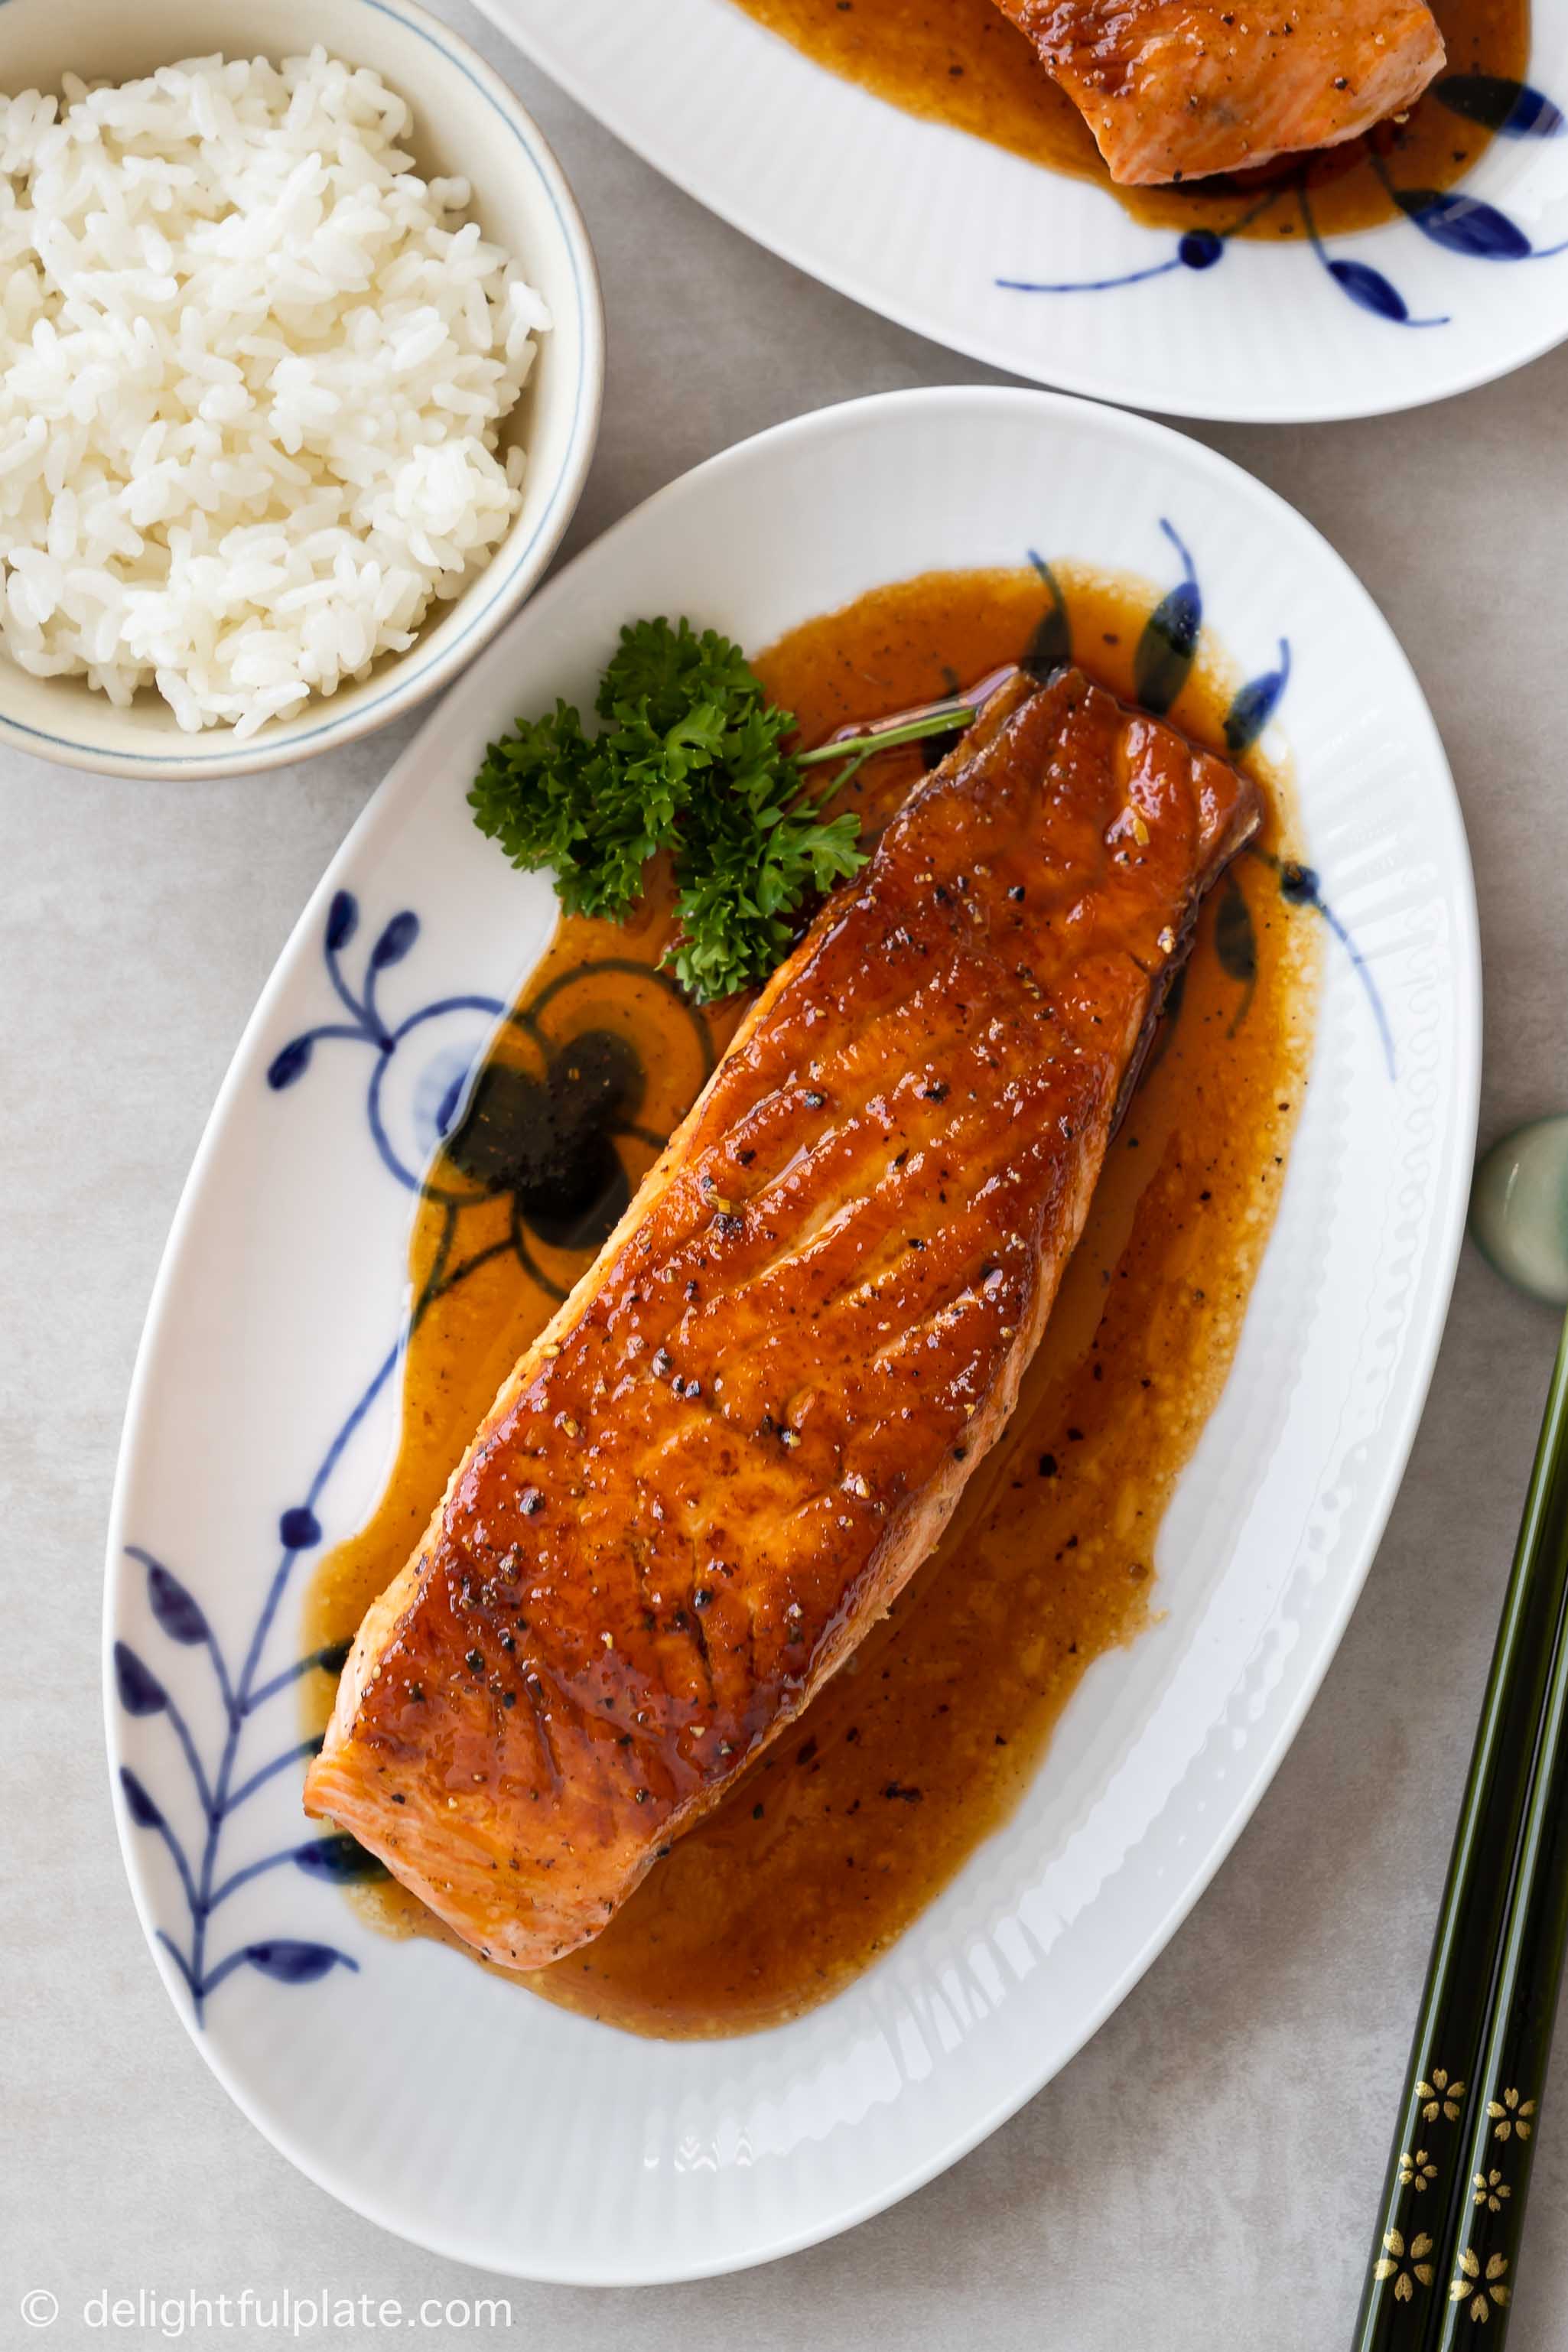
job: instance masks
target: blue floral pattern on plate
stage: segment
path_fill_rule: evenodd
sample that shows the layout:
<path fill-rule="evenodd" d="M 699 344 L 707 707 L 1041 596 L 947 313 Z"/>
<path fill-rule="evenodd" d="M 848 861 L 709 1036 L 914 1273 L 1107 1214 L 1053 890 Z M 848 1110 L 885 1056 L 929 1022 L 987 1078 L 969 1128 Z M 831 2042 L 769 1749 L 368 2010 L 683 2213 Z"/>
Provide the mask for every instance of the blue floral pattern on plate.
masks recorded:
<path fill-rule="evenodd" d="M 1223 261 L 1228 244 L 1277 205 L 1294 199 L 1310 248 L 1335 285 L 1357 307 L 1387 323 L 1414 329 L 1448 325 L 1449 314 L 1414 317 L 1404 295 L 1386 275 L 1371 265 L 1331 251 L 1316 225 L 1305 166 L 1254 199 L 1224 228 L 1193 227 L 1178 234 L 1173 253 L 1158 262 L 1107 278 L 1058 282 L 1003 278 L 995 281 L 1005 290 L 1038 294 L 1102 292 L 1140 284 L 1183 270 L 1203 275 Z M 1396 187 L 1384 160 L 1372 149 L 1369 159 L 1398 212 L 1429 241 L 1460 258 L 1500 263 L 1547 259 L 1568 251 L 1568 242 L 1536 247 L 1518 224 L 1499 208 L 1458 191 Z M 1497 75 L 1465 74 L 1444 77 L 1429 94 L 1457 114 L 1509 140 L 1556 138 L 1563 133 L 1568 119 L 1551 99 L 1531 85 Z"/>

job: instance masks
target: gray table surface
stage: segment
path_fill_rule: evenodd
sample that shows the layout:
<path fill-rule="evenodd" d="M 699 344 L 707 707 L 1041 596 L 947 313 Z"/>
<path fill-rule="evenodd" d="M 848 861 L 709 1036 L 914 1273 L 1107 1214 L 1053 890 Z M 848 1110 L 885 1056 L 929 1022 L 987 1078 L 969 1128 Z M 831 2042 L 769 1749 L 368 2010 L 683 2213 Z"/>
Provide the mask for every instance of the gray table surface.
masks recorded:
<path fill-rule="evenodd" d="M 5 1215 L 0 1216 L 0 1467 L 9 1523 L 0 1954 L 5 2132 L 0 2343 L 156 2343 L 156 2334 L 89 2332 L 79 2315 L 90 2294 L 330 2288 L 344 2297 L 509 2296 L 510 2320 L 405 2330 L 418 2344 L 703 2352 L 705 2347 L 1047 2346 L 1069 2352 L 1202 2352 L 1240 2342 L 1307 2352 L 1345 2341 L 1552 1346 L 1553 1318 L 1509 1294 L 1467 1248 L 1429 1403 L 1399 1504 L 1341 1653 L 1290 1755 L 1205 1902 L 1087 2052 L 984 2147 L 904 2205 L 828 2245 L 727 2281 L 629 2293 L 504 2285 L 408 2247 L 333 2204 L 261 2140 L 200 2063 L 147 1960 L 115 1847 L 100 1730 L 98 1631 L 104 1520 L 133 1349 L 177 1193 L 240 1027 L 306 896 L 412 723 L 291 772 L 223 786 L 110 782 L 0 754 Z M 1305 512 L 1360 572 L 1406 647 L 1437 717 L 1459 783 L 1479 881 L 1487 984 L 1483 1137 L 1568 1097 L 1568 804 L 1560 764 L 1568 716 L 1563 610 L 1568 348 L 1497 386 L 1413 415 L 1314 428 L 1197 428 Z M 989 372 L 886 323 L 775 260 L 667 185 L 534 72 L 461 0 L 436 0 L 533 107 L 581 197 L 602 262 L 611 338 L 604 436 L 567 553 L 692 463 L 779 419 L 874 389 L 989 379 Z M 1568 2071 L 1547 2098 L 1511 2338 L 1516 2352 L 1568 2344 Z M 22 2326 L 16 2298 L 35 2285 L 58 2294 L 63 2316 L 46 2337 Z M 386 2336 L 360 2325 L 302 2339 L 358 2352 Z M 272 2347 L 284 2337 L 255 2331 L 189 2340 Z"/>

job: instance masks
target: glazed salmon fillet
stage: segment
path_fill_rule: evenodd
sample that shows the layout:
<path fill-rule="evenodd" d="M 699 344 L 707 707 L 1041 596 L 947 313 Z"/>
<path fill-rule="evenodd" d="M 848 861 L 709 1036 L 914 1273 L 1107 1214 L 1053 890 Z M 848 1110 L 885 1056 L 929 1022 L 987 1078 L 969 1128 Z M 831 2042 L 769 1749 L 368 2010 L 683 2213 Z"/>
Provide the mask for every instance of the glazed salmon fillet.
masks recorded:
<path fill-rule="evenodd" d="M 1261 10 L 1235 0 L 1015 0 L 996 3 L 1033 43 L 1046 66 L 1084 115 L 1115 182 L 1128 185 L 1176 182 L 1256 166 L 1280 156 L 1340 144 L 1412 104 L 1445 63 L 1444 41 L 1426 0 L 1279 0 Z"/>
<path fill-rule="evenodd" d="M 1233 768 L 1068 669 L 1041 686 L 1020 673 L 997 688 L 961 744 L 907 800 L 861 873 L 837 891 L 764 992 L 604 1250 L 505 1384 L 409 1563 L 366 1614 L 306 1789 L 307 1807 L 353 1832 L 461 1937 L 500 1964 L 534 1969 L 592 1939 L 651 1866 L 805 1707 L 934 1546 L 964 1485 L 1005 1426 L 1080 1231 L 1114 1123 L 1205 891 L 1258 822 L 1256 789 Z"/>

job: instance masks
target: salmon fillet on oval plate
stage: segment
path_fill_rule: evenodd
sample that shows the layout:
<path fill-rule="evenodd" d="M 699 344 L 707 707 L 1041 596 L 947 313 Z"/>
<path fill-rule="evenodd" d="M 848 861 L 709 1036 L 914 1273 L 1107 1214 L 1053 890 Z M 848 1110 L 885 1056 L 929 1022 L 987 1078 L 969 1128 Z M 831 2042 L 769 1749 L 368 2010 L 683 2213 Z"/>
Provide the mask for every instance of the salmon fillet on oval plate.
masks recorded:
<path fill-rule="evenodd" d="M 1408 667 L 1368 595 L 1314 530 L 1224 459 L 1153 425 L 1037 392 L 983 389 L 885 395 L 782 425 L 687 476 L 574 561 L 479 660 L 400 760 L 309 902 L 239 1048 L 173 1233 L 137 1370 L 113 1511 L 107 1623 L 109 1727 L 121 1838 L 154 1963 L 202 2053 L 260 2128 L 313 2179 L 384 2226 L 461 2260 L 535 2279 L 650 2283 L 747 2265 L 845 2229 L 952 2162 L 1066 2066 L 1178 1927 L 1266 1788 L 1332 1656 L 1394 1495 L 1434 1361 L 1462 1227 L 1477 1100 L 1478 965 L 1469 863 L 1443 751 Z M 1085 1672 L 1016 1804 L 895 1939 L 828 2000 L 741 2038 L 661 2040 L 595 2021 L 431 1935 L 390 1936 L 375 1924 L 364 1849 L 304 1811 L 317 1666 L 307 1605 L 322 1560 L 374 1510 L 396 1430 L 411 1217 L 433 1149 L 552 929 L 549 881 L 515 872 L 472 824 L 464 794 L 489 740 L 559 695 L 585 708 L 625 621 L 664 612 L 723 630 L 752 652 L 889 583 L 1002 566 L 1051 614 L 1049 673 L 1007 688 L 976 741 L 927 778 L 860 885 L 887 936 L 830 973 L 819 1106 L 799 1105 L 800 1174 L 787 1178 L 764 1096 L 834 952 L 825 934 L 777 983 L 787 1030 L 758 1025 L 650 1220 L 672 1269 L 700 1220 L 725 1219 L 722 1266 L 679 1272 L 668 1370 L 637 1438 L 670 1461 L 672 1485 L 644 1485 L 647 1541 L 674 1520 L 682 1459 L 709 1465 L 681 1508 L 715 1512 L 721 1429 L 707 1382 L 732 1381 L 745 1409 L 731 1448 L 752 1494 L 734 1559 L 784 1561 L 786 1576 L 713 1598 L 707 1666 L 734 1727 L 805 1706 L 758 1802 L 798 1770 L 820 1694 L 789 1688 L 807 1610 L 832 1611 L 831 1549 L 807 1540 L 824 1493 L 845 1546 L 899 1520 L 901 1471 L 940 1503 L 965 1469 L 948 1416 L 993 1389 L 1005 1415 L 1009 1351 L 1028 1345 L 1149 1011 L 1193 882 L 1234 849 L 1259 923 L 1310 942 L 1321 972 L 1300 1112 L 1229 1374 L 1158 1528 L 1142 1630 Z M 646 1868 L 639 1901 L 685 1851 L 653 1823 L 702 1784 L 710 1716 L 695 1637 L 658 1634 L 659 1706 L 637 1779 L 605 1764 L 601 1847 L 566 1812 L 503 1852 L 499 1717 L 530 1740 L 527 1695 L 505 1707 L 508 1623 L 483 1622 L 454 1663 L 437 1618 L 420 1631 L 476 1801 L 451 1807 L 465 1869 L 578 1847 L 579 1876 L 538 1870 L 509 1916 L 563 1944 Z M 784 1217 L 793 1181 L 847 1220 L 838 1308 L 813 1344 L 802 1328 Z M 1083 582 L 1112 576 L 1141 614 L 1137 712 L 1094 700 Z M 552 1505 L 521 1522 L 612 1537 L 615 1507 L 554 1491 L 594 1384 L 563 1327 L 558 1427 L 534 1482 Z M 961 966 L 1017 914 L 1019 952 L 995 966 L 984 1051 L 1005 1063 L 1058 992 L 1061 1045 L 1027 1050 L 1046 1092 L 984 1068 Z M 993 827 L 981 922 L 935 898 L 940 831 L 978 790 Z M 1062 830 L 1038 796 L 1085 726 L 1115 752 L 1121 798 Z M 1234 760 L 1290 781 L 1293 856 L 1260 859 Z M 1112 877 L 1070 954 L 1040 930 L 1077 857 Z M 1180 728 L 1201 676 L 1239 751 L 1194 763 Z M 333 1785 L 353 1727 L 312 1775 L 315 1800 L 384 1848 L 391 1801 L 372 1823 Z M 913 1334 L 949 1380 L 889 1443 Z M 928 1809 L 891 1792 L 870 1827 L 891 1853 L 930 1837 Z M 603 1623 L 636 1678 L 645 1621 L 600 1576 Z M 939 1134 L 964 1155 L 949 1183 L 895 1169 L 900 1119 L 914 1160 Z M 525 1245 L 552 1248 L 545 1192 L 513 1169 Z M 844 1402 L 857 1380 L 881 1386 L 832 1486 Z M 1063 1179 L 1036 1185 L 1032 1254 L 1012 1249 L 1036 1149 Z M 574 1633 L 539 1601 L 541 1663 L 563 1674 Z M 850 1336 L 857 1284 L 889 1326 L 880 1357 Z M 1224 1132 L 1226 1104 L 1205 1097 L 1185 1114 L 1193 1150 Z M 1144 856 L 1163 865 L 1161 908 L 1113 878 Z M 1220 982 L 1238 1009 L 1247 965 L 1233 910 Z M 910 1027 L 922 948 L 953 968 Z M 679 1362 L 706 1342 L 698 1285 L 720 1276 L 710 1360 Z M 903 1024 L 880 1081 L 856 1040 Z M 735 1159 L 733 1190 L 704 1192 L 705 1152 Z M 412 1753 L 387 1797 L 431 1786 Z M 1015 1130 L 986 1093 L 1016 1081 Z"/>

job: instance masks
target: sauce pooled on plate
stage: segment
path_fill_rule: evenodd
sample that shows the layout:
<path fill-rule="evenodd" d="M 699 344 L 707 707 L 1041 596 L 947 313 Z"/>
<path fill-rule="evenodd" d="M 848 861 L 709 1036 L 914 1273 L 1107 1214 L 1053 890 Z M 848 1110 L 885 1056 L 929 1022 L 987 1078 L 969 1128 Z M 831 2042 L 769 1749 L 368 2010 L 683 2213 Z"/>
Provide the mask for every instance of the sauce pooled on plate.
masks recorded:
<path fill-rule="evenodd" d="M 1031 43 L 991 0 L 735 0 L 744 11 L 819 63 L 908 112 L 951 124 L 1044 166 L 1106 187 L 1133 217 L 1149 225 L 1293 241 L 1305 236 L 1299 184 L 1304 174 L 1312 219 L 1323 236 L 1341 236 L 1398 216 L 1388 179 L 1403 189 L 1444 190 L 1469 171 L 1490 140 L 1487 126 L 1453 110 L 1437 92 L 1458 77 L 1523 78 L 1529 56 L 1529 0 L 1431 0 L 1447 57 L 1438 82 L 1401 120 L 1387 121 L 1366 137 L 1232 178 L 1142 187 L 1115 187 L 1078 106 L 1044 69 Z"/>
<path fill-rule="evenodd" d="M 1027 1787 L 1060 1708 L 1089 1659 L 1146 1622 L 1156 1528 L 1175 1479 L 1219 1391 L 1270 1220 L 1304 1074 L 1316 928 L 1282 899 L 1275 857 L 1289 845 L 1278 788 L 1260 856 L 1245 855 L 1208 907 L 1181 998 L 1117 1141 L 1012 1427 L 973 1479 L 949 1533 L 882 1623 L 723 1805 L 675 1845 L 593 1944 L 522 1980 L 542 1995 L 632 2030 L 674 2037 L 753 2031 L 826 1999 L 885 1949 Z M 387 1493 L 366 1529 L 322 1563 L 308 1603 L 310 1643 L 342 1642 L 418 1538 L 447 1476 L 516 1355 L 587 1263 L 725 1040 L 725 1021 L 694 1014 L 650 968 L 667 934 L 652 900 L 631 927 L 566 924 L 499 1040 L 420 1208 L 411 1255 L 416 1297 L 429 1297 L 409 1346 L 402 1449 Z M 771 694 L 798 713 L 806 741 L 969 684 L 1026 648 L 1052 602 L 1033 572 L 936 575 L 889 590 L 797 632 L 758 662 Z M 1058 574 L 1079 664 L 1125 695 L 1152 593 L 1062 567 Z M 920 748 L 882 756 L 851 786 L 872 830 L 921 773 Z M 1172 712 L 1177 723 L 1217 749 L 1231 684 L 1198 664 Z M 415 1898 L 382 1881 L 354 1898 L 395 1931 L 436 1928 Z"/>

